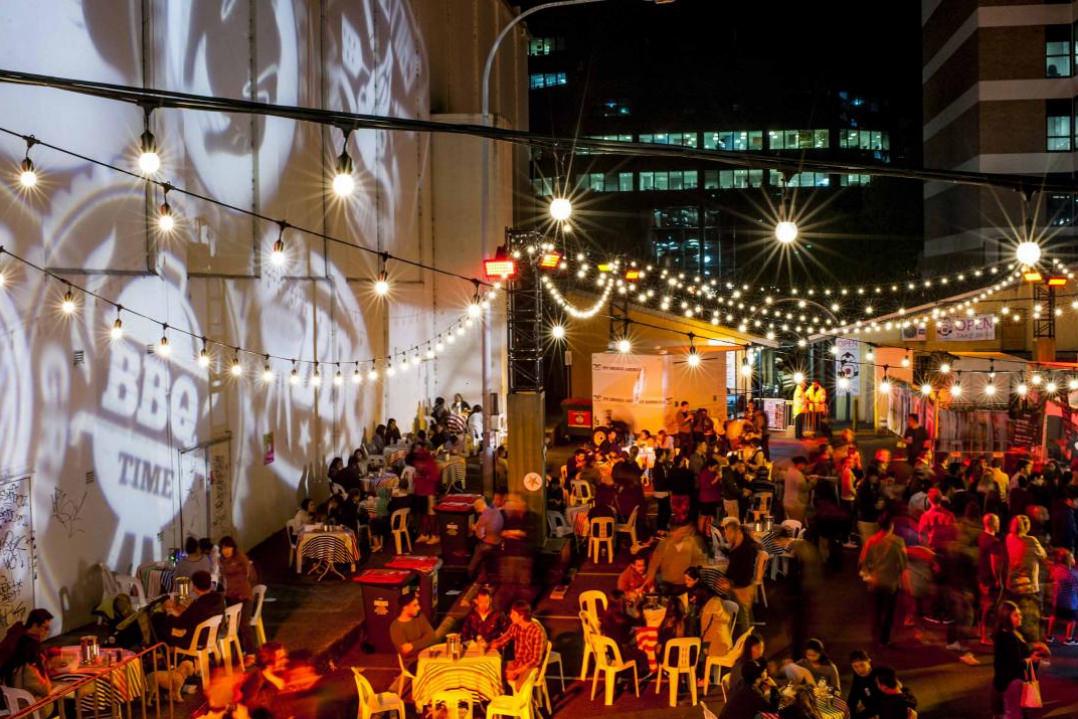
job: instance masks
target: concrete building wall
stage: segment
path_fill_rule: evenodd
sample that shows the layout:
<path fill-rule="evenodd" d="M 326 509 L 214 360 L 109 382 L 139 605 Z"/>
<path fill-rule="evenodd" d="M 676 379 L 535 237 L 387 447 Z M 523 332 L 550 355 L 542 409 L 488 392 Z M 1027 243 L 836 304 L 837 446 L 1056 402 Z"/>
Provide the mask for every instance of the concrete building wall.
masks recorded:
<path fill-rule="evenodd" d="M 442 280 L 401 263 L 388 264 L 394 292 L 380 299 L 370 291 L 379 260 L 347 243 L 429 263 L 453 258 L 456 270 L 478 273 L 482 254 L 476 236 L 463 231 L 475 214 L 441 225 L 438 210 L 472 200 L 478 161 L 465 146 L 456 160 L 437 165 L 437 139 L 417 133 L 357 130 L 349 143 L 358 189 L 347 202 L 333 198 L 323 184 L 343 143 L 340 130 L 253 116 L 158 110 L 151 123 L 162 149 L 162 177 L 175 185 L 345 240 L 344 245 L 285 231 L 289 261 L 283 270 L 266 261 L 280 228 L 173 192 L 168 198 L 180 220 L 176 231 L 164 237 L 147 220 L 162 200 L 136 179 L 37 146 L 31 154 L 43 177 L 35 193 L 19 195 L 8 178 L 26 149 L 18 138 L 0 136 L 0 246 L 126 307 L 124 340 L 107 339 L 116 311 L 106 303 L 82 297 L 78 314 L 64 318 L 56 310 L 63 285 L 2 259 L 8 286 L 0 301 L 0 477 L 26 477 L 36 546 L 0 582 L 21 583 L 23 595 L 0 601 L 0 620 L 6 625 L 32 603 L 52 610 L 62 631 L 84 622 L 100 597 L 93 564 L 127 572 L 181 544 L 185 536 L 234 534 L 245 548 L 278 530 L 304 495 L 322 493 L 327 460 L 352 449 L 375 424 L 393 415 L 407 430 L 420 402 L 437 392 L 455 392 L 455 366 L 479 351 L 478 331 L 456 339 L 461 352 L 404 372 L 400 360 L 462 314 L 473 289 L 469 282 Z M 22 71 L 204 94 L 400 117 L 431 118 L 433 107 L 467 113 L 476 74 L 447 72 L 473 66 L 511 11 L 502 0 L 336 2 L 332 0 L 249 0 L 229 4 L 144 2 L 73 3 L 50 0 L 0 6 L 0 66 Z M 0 85 L 0 126 L 130 168 L 144 117 L 132 106 L 45 89 Z M 502 51 L 494 105 L 512 127 L 523 123 L 523 40 L 516 36 Z M 398 370 L 394 378 L 335 387 L 332 376 L 368 370 L 373 358 L 380 375 L 391 361 Z M 173 353 L 168 360 L 146 352 L 164 330 L 135 311 L 168 324 Z M 513 221 L 511 193 L 502 188 L 492 218 L 498 228 Z M 303 381 L 289 384 L 290 359 L 318 360 L 322 384 L 315 387 L 310 366 L 297 366 Z M 217 340 L 208 370 L 194 362 L 202 343 L 179 332 Z M 256 352 L 241 357 L 246 373 L 238 380 L 228 371 L 236 346 Z M 454 31 L 447 19 L 483 19 L 484 32 Z M 262 353 L 273 355 L 274 382 L 261 383 Z M 264 463 L 268 434 L 275 442 L 273 463 Z"/>

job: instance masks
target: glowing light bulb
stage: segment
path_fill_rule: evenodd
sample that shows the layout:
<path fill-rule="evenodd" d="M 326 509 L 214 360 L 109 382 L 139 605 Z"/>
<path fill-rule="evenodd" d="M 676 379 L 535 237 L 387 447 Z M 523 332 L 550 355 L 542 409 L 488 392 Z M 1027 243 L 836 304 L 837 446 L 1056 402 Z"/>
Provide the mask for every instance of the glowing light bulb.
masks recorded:
<path fill-rule="evenodd" d="M 355 181 L 352 173 L 354 169 L 353 162 L 346 148 L 337 159 L 336 163 L 335 174 L 332 181 L 332 188 L 335 194 L 339 197 L 344 198 L 352 195 L 355 189 Z"/>
<path fill-rule="evenodd" d="M 903 357 L 901 360 L 901 367 L 906 368 L 910 367 L 910 359 L 907 357 Z"/>
<path fill-rule="evenodd" d="M 443 352 L 445 348 L 445 344 L 439 339 L 436 343 L 434 348 L 437 353 Z"/>
<path fill-rule="evenodd" d="M 198 359 L 199 366 L 205 368 L 209 367 L 210 363 L 210 356 L 207 350 L 204 347 L 200 352 Z"/>
<path fill-rule="evenodd" d="M 378 377 L 378 373 L 376 369 L 372 367 L 369 371 L 367 375 L 367 379 L 371 382 L 375 381 Z"/>
<path fill-rule="evenodd" d="M 1058 388 L 1057 384 L 1053 381 L 1050 381 L 1045 384 L 1045 389 L 1046 393 L 1050 394 L 1054 394 L 1057 392 Z"/>
<path fill-rule="evenodd" d="M 163 357 L 168 357 L 171 353 L 171 347 L 167 336 L 162 335 L 156 348 L 156 354 L 157 354 Z"/>
<path fill-rule="evenodd" d="M 848 390 L 850 387 L 850 380 L 846 377 L 840 377 L 838 380 L 837 385 L 840 390 Z"/>
<path fill-rule="evenodd" d="M 892 390 L 892 385 L 890 381 L 885 379 L 880 383 L 879 390 L 881 394 L 889 394 Z"/>
<path fill-rule="evenodd" d="M 275 242 L 272 249 L 270 257 L 271 263 L 275 266 L 280 267 L 284 265 L 286 261 L 285 248 L 285 244 L 282 238 L 278 238 Z"/>
<path fill-rule="evenodd" d="M 122 320 L 118 317 L 114 322 L 110 332 L 111 339 L 115 341 L 122 339 L 124 332 Z"/>
<path fill-rule="evenodd" d="M 774 230 L 774 235 L 777 241 L 783 244 L 788 245 L 796 241 L 799 233 L 798 227 L 796 223 L 788 220 L 784 220 L 777 223 Z"/>
<path fill-rule="evenodd" d="M 266 364 L 264 367 L 261 378 L 264 383 L 270 383 L 274 381 L 275 376 L 273 371 L 269 364 Z"/>
<path fill-rule="evenodd" d="M 290 373 L 289 382 L 292 385 L 298 385 L 300 381 L 300 376 L 297 369 L 294 366 Z"/>
<path fill-rule="evenodd" d="M 865 356 L 866 361 L 871 362 L 875 359 L 875 355 L 872 349 L 868 349 Z"/>
<path fill-rule="evenodd" d="M 230 370 L 231 374 L 235 377 L 240 377 L 243 373 L 243 368 L 238 357 L 234 357 L 231 366 Z"/>
<path fill-rule="evenodd" d="M 1031 378 L 1031 383 L 1035 386 L 1039 386 L 1042 382 L 1042 376 L 1038 373 L 1034 373 Z"/>
<path fill-rule="evenodd" d="M 956 382 L 951 385 L 950 390 L 950 394 L 954 397 L 960 397 L 962 394 L 962 386 Z"/>
<path fill-rule="evenodd" d="M 624 338 L 619 340 L 616 344 L 616 348 L 618 352 L 623 354 L 627 354 L 631 351 L 632 347 L 631 342 L 626 338 Z"/>
<path fill-rule="evenodd" d="M 467 316 L 474 318 L 478 318 L 482 313 L 482 308 L 478 301 L 472 301 L 467 307 Z"/>
<path fill-rule="evenodd" d="M 793 382 L 796 384 L 800 384 L 805 381 L 805 376 L 803 372 L 798 371 L 793 373 Z"/>
<path fill-rule="evenodd" d="M 64 295 L 61 304 L 61 309 L 63 313 L 69 315 L 75 312 L 77 307 L 75 301 L 74 296 L 71 290 L 67 290 Z"/>
<path fill-rule="evenodd" d="M 951 369 L 950 365 L 947 363 L 942 363 L 939 367 L 939 374 L 948 374 Z"/>
<path fill-rule="evenodd" d="M 140 153 L 138 159 L 138 169 L 145 175 L 152 175 L 158 172 L 161 166 L 161 161 L 157 149 L 156 141 L 153 134 L 147 130 L 141 135 Z"/>
<path fill-rule="evenodd" d="M 1073 377 L 1068 380 L 1068 389 L 1071 391 L 1078 391 L 1078 378 Z"/>
<path fill-rule="evenodd" d="M 692 368 L 696 368 L 700 366 L 701 362 L 701 358 L 694 348 L 689 353 L 686 360 L 689 367 Z"/>
<path fill-rule="evenodd" d="M 311 386 L 315 387 L 319 387 L 321 384 L 321 377 L 319 369 L 316 366 L 312 374 L 310 382 Z"/>
<path fill-rule="evenodd" d="M 1021 265 L 1028 267 L 1034 266 L 1041 260 L 1042 250 L 1037 242 L 1026 240 L 1018 244 L 1016 251 L 1016 258 Z"/>
<path fill-rule="evenodd" d="M 983 393 L 987 396 L 991 397 L 995 395 L 997 390 L 995 384 L 989 383 L 984 386 Z"/>
<path fill-rule="evenodd" d="M 1024 383 L 1019 383 L 1016 388 L 1016 394 L 1021 397 L 1025 397 L 1028 393 L 1028 386 Z"/>
<path fill-rule="evenodd" d="M 168 233 L 172 231 L 175 227 L 176 222 L 170 206 L 166 201 L 160 206 L 157 220 L 158 228 L 163 232 Z"/>
<path fill-rule="evenodd" d="M 343 382 L 343 375 L 339 369 L 334 376 L 333 380 L 334 386 L 340 386 Z"/>
<path fill-rule="evenodd" d="M 353 384 L 358 385 L 362 383 L 362 375 L 358 366 L 357 365 L 353 374 L 352 379 Z"/>
<path fill-rule="evenodd" d="M 38 177 L 32 161 L 27 156 L 20 164 L 20 172 L 18 178 L 20 183 L 23 188 L 30 189 L 36 186 L 38 181 Z"/>
<path fill-rule="evenodd" d="M 560 324 L 556 324 L 551 327 L 551 337 L 556 340 L 560 341 L 565 339 L 566 335 L 566 328 Z"/>
<path fill-rule="evenodd" d="M 752 365 L 747 362 L 743 362 L 740 368 L 740 372 L 742 376 L 747 377 L 751 376 L 752 372 Z"/>
<path fill-rule="evenodd" d="M 386 377 L 392 377 L 396 374 L 396 370 L 392 364 L 388 364 L 385 370 Z"/>
<path fill-rule="evenodd" d="M 381 270 L 373 286 L 375 294 L 379 296 L 384 296 L 388 294 L 390 290 L 390 286 L 387 273 L 383 270 Z"/>
<path fill-rule="evenodd" d="M 566 198 L 554 198 L 550 203 L 549 208 L 549 212 L 552 219 L 558 222 L 565 222 L 571 216 L 572 210 L 572 203 Z"/>
<path fill-rule="evenodd" d="M 923 396 L 927 396 L 931 395 L 932 391 L 932 385 L 926 383 L 921 386 L 920 390 Z"/>

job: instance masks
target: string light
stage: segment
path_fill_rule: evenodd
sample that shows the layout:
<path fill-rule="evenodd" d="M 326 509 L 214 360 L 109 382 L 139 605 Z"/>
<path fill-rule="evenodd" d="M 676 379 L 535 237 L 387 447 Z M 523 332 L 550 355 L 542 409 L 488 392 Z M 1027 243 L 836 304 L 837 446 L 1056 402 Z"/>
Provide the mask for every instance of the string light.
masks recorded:
<path fill-rule="evenodd" d="M 910 362 L 908 355 L 907 356 L 903 356 L 901 360 L 901 366 L 904 368 L 909 368 L 911 363 Z"/>
<path fill-rule="evenodd" d="M 311 386 L 318 388 L 321 384 L 321 376 L 318 363 L 315 362 L 310 382 Z"/>
<path fill-rule="evenodd" d="M 230 370 L 232 376 L 237 377 L 242 376 L 243 372 L 243 367 L 239 359 L 238 354 L 235 354 L 233 358 Z M 238 353 L 238 347 L 237 350 Z"/>
<path fill-rule="evenodd" d="M 156 353 L 161 356 L 167 358 L 171 353 L 171 348 L 167 334 L 168 326 L 167 324 L 162 324 L 162 330 L 163 334 L 156 348 Z"/>
<path fill-rule="evenodd" d="M 167 194 L 170 188 L 169 184 L 164 184 L 164 200 L 158 211 L 157 224 L 160 231 L 167 234 L 172 232 L 175 228 L 176 222 L 172 209 L 167 200 Z"/>
<path fill-rule="evenodd" d="M 881 382 L 879 386 L 879 392 L 882 394 L 890 394 L 892 390 L 892 384 L 889 379 L 885 376 Z"/>
<path fill-rule="evenodd" d="M 369 382 L 373 382 L 377 380 L 378 376 L 378 372 L 373 363 L 370 369 L 367 374 L 367 378 Z"/>
<path fill-rule="evenodd" d="M 117 305 L 117 316 L 110 330 L 110 336 L 113 341 L 118 341 L 122 339 L 124 335 L 123 323 L 120 315 L 121 307 Z"/>
<path fill-rule="evenodd" d="M 939 373 L 945 375 L 949 373 L 951 369 L 951 365 L 945 362 L 939 365 Z"/>
<path fill-rule="evenodd" d="M 566 328 L 562 324 L 558 323 L 559 324 L 555 324 L 551 327 L 550 334 L 553 339 L 559 341 L 563 341 L 566 336 Z"/>
<path fill-rule="evenodd" d="M 207 347 L 207 341 L 205 337 L 202 337 L 202 346 L 198 358 L 198 363 L 200 367 L 205 368 L 209 367 L 211 360 Z"/>
<path fill-rule="evenodd" d="M 333 379 L 334 386 L 339 386 L 343 384 L 343 375 L 340 369 L 338 364 L 336 372 Z"/>
<path fill-rule="evenodd" d="M 265 362 L 261 378 L 264 384 L 272 383 L 275 377 L 274 373 L 269 362 L 269 355 L 264 355 Z"/>
<path fill-rule="evenodd" d="M 353 385 L 358 385 L 362 383 L 362 375 L 360 371 L 359 363 L 357 361 L 355 368 L 352 378 Z"/>
<path fill-rule="evenodd" d="M 927 396 L 931 395 L 933 389 L 931 384 L 925 383 L 920 386 L 921 395 Z"/>
<path fill-rule="evenodd" d="M 1078 391 L 1078 378 L 1072 376 L 1068 381 L 1068 389 L 1071 391 Z"/>
<path fill-rule="evenodd" d="M 1016 387 L 1016 394 L 1020 397 L 1025 397 L 1028 392 L 1028 386 L 1024 383 L 1019 383 Z"/>
<path fill-rule="evenodd" d="M 161 166 L 161 162 L 155 137 L 148 127 L 150 112 L 147 110 L 145 115 L 146 127 L 140 138 L 140 153 L 138 157 L 138 168 L 143 175 L 151 176 L 157 173 Z"/>
<path fill-rule="evenodd" d="M 695 338 L 694 334 L 690 332 L 688 336 L 690 345 L 688 354 L 686 359 L 687 363 L 690 368 L 695 368 L 699 367 L 701 363 L 701 359 L 694 342 Z"/>
<path fill-rule="evenodd" d="M 572 205 L 569 199 L 562 197 L 551 199 L 549 206 L 549 213 L 552 219 L 557 222 L 565 222 L 570 218 L 572 211 Z"/>
<path fill-rule="evenodd" d="M 1056 393 L 1058 389 L 1056 382 L 1050 381 L 1045 384 L 1045 392 L 1050 395 L 1052 395 Z"/>
<path fill-rule="evenodd" d="M 837 385 L 839 389 L 844 391 L 850 389 L 850 381 L 847 377 L 843 376 L 838 379 Z"/>
<path fill-rule="evenodd" d="M 37 142 L 32 136 L 26 139 L 26 153 L 19 166 L 20 171 L 18 177 L 19 182 L 22 187 L 26 189 L 32 189 L 37 185 L 38 177 L 36 170 L 32 161 L 29 157 L 30 148 Z"/>
<path fill-rule="evenodd" d="M 988 397 L 993 397 L 996 393 L 997 389 L 994 383 L 989 382 L 984 385 L 983 391 L 984 395 Z"/>
<path fill-rule="evenodd" d="M 1042 252 L 1038 243 L 1030 240 L 1024 240 L 1017 245 L 1016 252 L 1016 258 L 1020 264 L 1026 267 L 1032 267 L 1038 264 L 1041 258 Z"/>
<path fill-rule="evenodd" d="M 789 245 L 797 240 L 799 232 L 797 224 L 789 220 L 784 220 L 777 223 L 774 230 L 774 235 L 777 241 L 785 245 Z"/>
<path fill-rule="evenodd" d="M 296 366 L 296 360 L 292 360 L 292 368 L 290 373 L 289 382 L 292 385 L 298 385 L 300 381 L 300 376 L 298 370 Z"/>
<path fill-rule="evenodd" d="M 283 220 L 279 222 L 279 235 L 272 248 L 270 259 L 272 264 L 277 267 L 283 266 L 286 261 L 286 245 L 284 239 L 284 230 L 288 227 L 288 223 Z"/>
<path fill-rule="evenodd" d="M 332 188 L 337 197 L 344 198 L 353 194 L 355 187 L 355 181 L 353 176 L 354 168 L 354 163 L 348 152 L 348 146 L 350 131 L 345 131 L 341 154 L 337 158 L 335 166 L 335 173 L 332 182 Z"/>
<path fill-rule="evenodd" d="M 962 386 L 956 381 L 951 385 L 949 390 L 950 394 L 954 397 L 960 397 L 962 394 Z"/>
<path fill-rule="evenodd" d="M 373 285 L 373 289 L 376 295 L 383 297 L 387 295 L 390 291 L 390 285 L 388 275 L 386 268 L 386 264 L 388 257 L 384 252 L 381 256 L 381 268 Z"/>
<path fill-rule="evenodd" d="M 1031 377 L 1031 383 L 1035 386 L 1040 386 L 1043 380 L 1041 374 L 1037 373 L 1033 373 Z"/>
<path fill-rule="evenodd" d="M 62 312 L 67 315 L 71 315 L 76 311 L 77 307 L 73 293 L 69 285 L 63 296 L 60 307 Z"/>
<path fill-rule="evenodd" d="M 805 380 L 805 376 L 803 372 L 797 371 L 793 375 L 793 382 L 796 384 L 802 384 Z"/>
<path fill-rule="evenodd" d="M 631 341 L 627 338 L 622 338 L 617 341 L 615 346 L 618 352 L 622 354 L 627 354 L 631 352 L 632 346 Z"/>

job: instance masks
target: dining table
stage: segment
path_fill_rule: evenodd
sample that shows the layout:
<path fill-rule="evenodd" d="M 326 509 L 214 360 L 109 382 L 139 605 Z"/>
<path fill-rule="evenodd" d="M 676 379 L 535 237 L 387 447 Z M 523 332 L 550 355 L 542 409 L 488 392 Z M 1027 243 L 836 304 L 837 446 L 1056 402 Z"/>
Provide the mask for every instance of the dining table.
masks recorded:
<path fill-rule="evenodd" d="M 645 625 L 635 628 L 635 638 L 637 646 L 647 657 L 650 672 L 655 673 L 658 668 L 658 660 L 657 653 L 659 628 L 666 615 L 666 607 L 661 604 L 657 606 L 644 606 L 641 611 Z"/>
<path fill-rule="evenodd" d="M 438 692 L 449 690 L 465 690 L 471 692 L 475 702 L 487 702 L 503 694 L 502 671 L 502 658 L 498 652 L 476 642 L 468 642 L 459 658 L 452 657 L 444 643 L 423 649 L 419 654 L 412 689 L 413 698 L 418 712 L 422 715 L 423 708 L 429 704 Z"/>
<path fill-rule="evenodd" d="M 77 645 L 61 646 L 59 656 L 51 661 L 49 665 L 54 694 L 59 698 L 69 691 L 72 685 L 89 678 L 98 679 L 79 690 L 77 699 L 83 712 L 108 710 L 113 706 L 129 703 L 143 696 L 148 688 L 141 661 L 135 658 L 135 654 L 129 650 L 118 648 L 103 648 L 98 659 L 90 663 L 82 663 L 81 658 L 81 647 Z"/>
<path fill-rule="evenodd" d="M 314 524 L 304 526 L 297 539 L 296 556 L 296 573 L 301 574 L 304 558 L 312 559 L 316 562 L 311 572 L 322 571 L 318 577 L 319 581 L 331 572 L 344 579 L 343 575 L 336 569 L 336 564 L 349 564 L 351 571 L 355 572 L 355 564 L 360 558 L 355 534 L 352 530 L 342 526 Z"/>

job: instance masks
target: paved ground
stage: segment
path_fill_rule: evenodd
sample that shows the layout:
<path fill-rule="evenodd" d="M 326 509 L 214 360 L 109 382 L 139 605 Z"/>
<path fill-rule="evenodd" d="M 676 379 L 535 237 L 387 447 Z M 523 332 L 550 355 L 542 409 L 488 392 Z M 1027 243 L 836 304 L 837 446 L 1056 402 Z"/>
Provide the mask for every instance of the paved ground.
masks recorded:
<path fill-rule="evenodd" d="M 282 640 L 292 649 L 304 648 L 333 660 L 338 669 L 326 684 L 326 696 L 339 710 L 330 715 L 353 718 L 355 689 L 346 667 L 359 666 L 378 692 L 388 689 L 398 673 L 394 656 L 366 652 L 358 640 L 356 630 L 364 618 L 357 585 L 336 581 L 316 585 L 307 577 L 298 577 L 284 568 L 285 544 L 276 537 L 254 551 L 275 600 L 265 608 L 269 638 Z M 796 603 L 807 608 L 810 635 L 822 638 L 843 674 L 843 683 L 850 682 L 846 658 L 852 649 L 867 647 L 869 633 L 866 594 L 856 575 L 854 551 L 845 552 L 842 570 L 824 575 L 818 588 L 795 595 L 781 581 L 767 585 L 769 608 L 758 610 L 769 656 L 779 655 L 789 647 L 789 608 Z M 956 654 L 943 649 L 943 637 L 928 633 L 918 641 L 907 628 L 900 631 L 894 648 L 876 655 L 876 662 L 892 664 L 920 699 L 920 717 L 944 719 L 977 719 L 990 716 L 991 655 L 973 647 L 983 665 L 970 668 L 958 662 Z M 628 558 L 624 551 L 613 564 L 581 562 L 564 600 L 553 600 L 546 594 L 536 603 L 537 614 L 547 628 L 556 649 L 562 654 L 569 678 L 577 675 L 581 653 L 577 598 L 584 589 L 613 589 L 616 577 Z M 557 717 L 593 716 L 599 713 L 621 719 L 650 719 L 654 717 L 700 717 L 700 707 L 690 707 L 684 690 L 678 708 L 668 708 L 666 688 L 656 696 L 653 680 L 642 686 L 640 699 L 622 690 L 609 710 L 602 707 L 601 690 L 595 703 L 588 699 L 589 686 L 570 678 L 564 692 L 555 678 L 551 685 Z M 1033 716 L 1078 718 L 1078 648 L 1061 648 L 1040 678 L 1047 709 Z M 777 440 L 772 443 L 776 457 L 790 457 L 807 449 L 793 441 Z M 887 440 L 864 436 L 858 440 L 866 451 L 888 444 Z M 717 712 L 721 707 L 721 695 L 716 692 L 702 699 Z M 564 461 L 565 447 L 551 451 L 551 462 Z M 442 608 L 457 616 L 462 611 L 449 600 Z M 175 716 L 188 716 L 196 700 L 192 699 Z M 378 556 L 371 561 L 377 564 L 385 559 Z"/>

